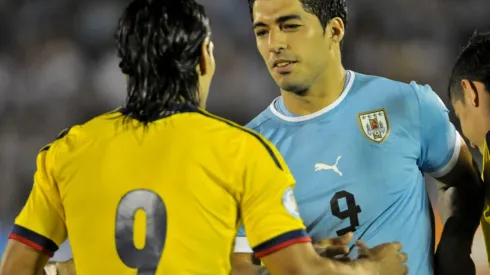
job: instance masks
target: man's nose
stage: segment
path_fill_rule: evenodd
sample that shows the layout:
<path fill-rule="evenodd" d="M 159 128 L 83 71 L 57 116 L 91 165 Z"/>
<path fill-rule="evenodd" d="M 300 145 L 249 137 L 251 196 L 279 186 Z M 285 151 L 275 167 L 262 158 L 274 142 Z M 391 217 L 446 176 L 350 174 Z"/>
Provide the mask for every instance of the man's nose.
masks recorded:
<path fill-rule="evenodd" d="M 275 30 L 270 32 L 268 41 L 269 47 L 270 52 L 276 53 L 280 53 L 281 52 L 287 48 L 286 38 L 284 33 L 279 30 Z"/>

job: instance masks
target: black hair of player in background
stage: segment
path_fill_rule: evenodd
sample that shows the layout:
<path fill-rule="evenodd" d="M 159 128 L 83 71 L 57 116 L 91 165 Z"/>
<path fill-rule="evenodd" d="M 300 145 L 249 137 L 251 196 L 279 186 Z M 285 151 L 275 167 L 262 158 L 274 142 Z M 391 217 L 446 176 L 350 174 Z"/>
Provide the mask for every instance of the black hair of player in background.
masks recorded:
<path fill-rule="evenodd" d="M 464 95 L 463 90 L 460 84 L 462 80 L 467 79 L 475 92 L 477 90 L 473 83 L 475 80 L 484 84 L 487 92 L 490 92 L 490 32 L 481 34 L 475 32 L 468 43 L 459 56 L 450 77 L 448 91 L 450 99 L 459 100 L 464 100 Z"/>
<path fill-rule="evenodd" d="M 135 0 L 126 8 L 120 20 L 116 35 L 118 56 L 121 60 L 119 66 L 124 74 L 127 75 L 127 97 L 124 112 L 127 116 L 134 118 L 146 125 L 161 115 L 172 111 L 177 104 L 188 104 L 194 106 L 199 106 L 199 77 L 196 68 L 201 58 L 201 45 L 210 34 L 209 21 L 203 6 L 198 4 L 193 0 Z"/>

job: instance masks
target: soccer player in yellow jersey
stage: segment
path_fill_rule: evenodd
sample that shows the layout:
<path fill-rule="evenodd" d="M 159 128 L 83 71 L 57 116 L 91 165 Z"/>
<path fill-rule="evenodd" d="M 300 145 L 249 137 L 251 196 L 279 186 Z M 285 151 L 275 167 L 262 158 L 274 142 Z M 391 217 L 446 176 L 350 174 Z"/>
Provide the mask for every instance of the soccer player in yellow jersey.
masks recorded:
<path fill-rule="evenodd" d="M 483 156 L 482 176 L 486 184 L 487 192 L 486 199 L 487 203 L 485 207 L 482 219 L 482 227 L 487 249 L 487 256 L 490 256 L 490 204 L 490 190 L 488 187 L 490 183 L 490 155 L 488 147 L 490 143 L 490 38 L 490 33 L 478 34 L 476 32 L 460 55 L 454 67 L 450 80 L 449 91 L 449 95 L 456 114 L 460 121 L 463 134 L 468 138 L 472 145 L 478 147 Z"/>
<path fill-rule="evenodd" d="M 16 220 L 0 269 L 0 275 L 27 275 L 40 274 L 48 259 L 69 235 L 77 274 L 82 275 L 163 275 L 192 274 L 225 275 L 231 272 L 230 256 L 240 220 L 245 223 L 250 242 L 257 254 L 273 274 L 312 274 L 393 275 L 406 274 L 406 255 L 399 252 L 400 244 L 386 244 L 370 250 L 364 249 L 362 255 L 367 257 L 354 262 L 342 263 L 320 257 L 315 251 L 300 219 L 293 194 L 294 180 L 277 149 L 259 134 L 203 111 L 215 65 L 208 21 L 203 8 L 192 0 L 135 0 L 128 6 L 119 23 L 117 46 L 121 69 L 128 77 L 128 95 L 125 107 L 97 117 L 86 123 L 61 132 L 56 140 L 43 148 L 38 155 L 33 189 L 25 206 Z"/>

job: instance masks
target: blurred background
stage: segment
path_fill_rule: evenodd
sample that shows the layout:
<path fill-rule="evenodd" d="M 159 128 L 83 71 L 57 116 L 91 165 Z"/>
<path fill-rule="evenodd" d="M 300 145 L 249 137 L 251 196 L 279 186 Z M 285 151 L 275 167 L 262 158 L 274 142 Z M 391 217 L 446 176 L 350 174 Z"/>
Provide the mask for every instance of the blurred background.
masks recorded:
<path fill-rule="evenodd" d="M 0 255 L 3 250 L 13 219 L 24 203 L 31 188 L 36 154 L 41 147 L 55 138 L 60 129 L 86 121 L 92 117 L 115 108 L 125 101 L 125 81 L 119 70 L 114 48 L 113 36 L 119 15 L 129 1 L 115 0 L 0 0 Z M 344 49 L 344 61 L 346 68 L 363 73 L 379 75 L 402 81 L 416 80 L 420 83 L 429 83 L 439 94 L 447 104 L 446 85 L 452 65 L 459 52 L 475 29 L 490 32 L 489 0 L 394 0 L 387 1 L 368 0 L 348 0 L 349 21 Z M 208 105 L 210 111 L 244 124 L 264 109 L 279 93 L 256 51 L 246 0 L 200 0 L 206 7 L 211 20 L 217 65 L 217 71 Z M 490 275 L 480 233 L 476 238 L 473 253 L 480 275 Z M 430 198 L 437 198 L 433 186 L 429 181 Z"/>

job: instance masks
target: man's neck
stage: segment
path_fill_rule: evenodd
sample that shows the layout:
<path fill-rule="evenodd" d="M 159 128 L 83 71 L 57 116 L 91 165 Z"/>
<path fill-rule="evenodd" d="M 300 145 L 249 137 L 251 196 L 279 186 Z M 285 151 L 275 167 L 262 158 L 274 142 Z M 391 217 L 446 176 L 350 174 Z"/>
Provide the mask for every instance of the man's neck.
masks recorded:
<path fill-rule="evenodd" d="M 281 93 L 285 107 L 292 113 L 296 115 L 308 115 L 316 112 L 332 104 L 341 94 L 344 88 L 346 79 L 346 71 L 341 65 L 339 68 L 327 70 L 323 75 L 318 78 L 308 90 L 305 95 L 300 96 L 294 93 L 281 90 Z"/>
<path fill-rule="evenodd" d="M 477 145 L 481 153 L 483 154 L 483 145 L 485 142 L 487 133 L 490 132 L 490 97 L 485 94 L 479 98 L 482 105 L 478 107 L 481 111 L 478 115 L 480 118 L 480 123 L 478 123 L 483 131 L 484 135 L 485 135 L 482 140 L 482 143 Z M 487 149 L 489 149 L 490 151 L 490 144 L 487 144 Z"/>

